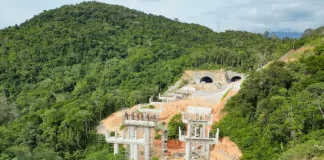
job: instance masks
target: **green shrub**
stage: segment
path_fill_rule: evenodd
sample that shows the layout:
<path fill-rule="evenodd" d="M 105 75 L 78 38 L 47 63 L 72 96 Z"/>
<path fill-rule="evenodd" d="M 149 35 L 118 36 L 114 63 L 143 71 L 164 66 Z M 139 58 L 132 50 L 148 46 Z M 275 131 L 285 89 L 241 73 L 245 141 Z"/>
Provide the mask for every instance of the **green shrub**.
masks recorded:
<path fill-rule="evenodd" d="M 156 133 L 155 136 L 155 140 L 157 140 L 161 139 L 161 135 L 158 133 Z"/>
<path fill-rule="evenodd" d="M 154 156 L 153 155 L 152 160 L 158 160 L 160 159 L 156 156 Z"/>
<path fill-rule="evenodd" d="M 178 139 L 179 135 L 179 127 L 183 130 L 185 129 L 185 125 L 182 121 L 182 115 L 180 114 L 176 114 L 178 115 L 174 115 L 171 119 L 168 125 L 168 138 L 171 139 Z"/>

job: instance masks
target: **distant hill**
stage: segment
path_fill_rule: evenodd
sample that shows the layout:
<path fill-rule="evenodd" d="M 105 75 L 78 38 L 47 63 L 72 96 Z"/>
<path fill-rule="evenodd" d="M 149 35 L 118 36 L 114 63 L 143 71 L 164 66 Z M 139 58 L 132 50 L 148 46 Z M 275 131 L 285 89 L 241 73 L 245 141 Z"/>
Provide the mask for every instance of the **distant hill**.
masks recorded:
<path fill-rule="evenodd" d="M 297 38 L 298 39 L 302 37 L 303 33 L 301 32 L 274 32 L 275 35 L 281 39 L 284 38 L 288 37 L 289 38 Z"/>

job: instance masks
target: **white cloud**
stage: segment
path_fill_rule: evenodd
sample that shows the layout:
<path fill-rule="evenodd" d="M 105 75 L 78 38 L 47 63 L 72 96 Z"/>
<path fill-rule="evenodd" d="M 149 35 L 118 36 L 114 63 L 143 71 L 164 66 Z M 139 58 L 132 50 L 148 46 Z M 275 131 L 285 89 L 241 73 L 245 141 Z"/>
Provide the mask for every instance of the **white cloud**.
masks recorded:
<path fill-rule="evenodd" d="M 222 31 L 227 29 L 240 30 L 244 30 L 254 32 L 264 32 L 265 30 L 274 31 L 280 31 L 285 30 L 302 32 L 308 28 L 315 28 L 324 25 L 324 21 L 322 21 L 324 14 L 324 0 L 216 0 L 218 1 L 212 0 L 97 0 L 99 1 L 112 4 L 117 4 L 149 13 L 160 15 L 170 18 L 178 18 L 180 21 L 192 23 L 197 23 L 206 26 L 215 30 L 220 21 Z M 1 0 L 0 5 L 0 28 L 10 25 L 18 24 L 38 13 L 44 10 L 58 7 L 64 4 L 71 4 L 81 2 L 80 0 L 58 0 L 52 1 L 32 0 L 28 1 L 20 0 Z"/>

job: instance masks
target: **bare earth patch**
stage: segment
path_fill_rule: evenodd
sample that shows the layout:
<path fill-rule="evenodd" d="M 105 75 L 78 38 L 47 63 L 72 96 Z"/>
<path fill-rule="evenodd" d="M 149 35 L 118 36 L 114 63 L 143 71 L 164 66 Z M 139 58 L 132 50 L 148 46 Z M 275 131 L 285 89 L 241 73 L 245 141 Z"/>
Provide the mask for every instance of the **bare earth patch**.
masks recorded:
<path fill-rule="evenodd" d="M 163 103 L 163 110 L 159 117 L 160 121 L 168 123 L 173 116 L 186 110 L 186 106 L 201 106 L 213 108 L 214 121 L 219 121 L 226 114 L 222 111 L 226 103 L 229 98 L 237 94 L 237 93 L 240 88 L 240 82 L 235 82 L 226 86 L 225 90 L 216 91 L 216 87 L 212 85 L 203 85 L 205 86 L 197 85 L 191 85 L 191 87 L 195 87 L 199 90 L 194 94 L 185 99 L 177 101 L 170 103 Z M 239 159 L 242 157 L 242 153 L 235 143 L 231 141 L 228 137 L 223 137 L 225 138 L 220 139 L 220 143 L 216 145 L 211 147 L 210 158 L 214 160 Z M 112 114 L 105 119 L 101 121 L 100 125 L 97 128 L 99 134 L 105 134 L 105 129 L 114 130 L 119 127 L 122 123 L 122 116 L 123 111 L 119 111 Z M 179 160 L 184 158 L 180 157 L 185 151 L 185 144 L 182 142 L 169 140 L 168 143 L 168 152 L 167 154 L 174 158 L 168 158 L 175 160 L 179 159 Z M 154 140 L 154 149 L 158 156 L 162 148 L 161 147 L 161 142 L 158 140 Z M 129 112 L 137 110 L 137 105 L 127 110 Z M 221 98 L 229 89 L 230 91 L 226 96 L 226 97 L 221 100 Z M 156 104 L 156 108 L 159 108 L 160 106 Z"/>
<path fill-rule="evenodd" d="M 288 52 L 279 59 L 280 60 L 286 62 L 291 61 L 295 61 L 299 59 L 300 57 L 301 59 L 301 55 L 307 50 L 312 50 L 316 47 L 312 46 L 304 46 L 296 50 L 293 49 Z"/>

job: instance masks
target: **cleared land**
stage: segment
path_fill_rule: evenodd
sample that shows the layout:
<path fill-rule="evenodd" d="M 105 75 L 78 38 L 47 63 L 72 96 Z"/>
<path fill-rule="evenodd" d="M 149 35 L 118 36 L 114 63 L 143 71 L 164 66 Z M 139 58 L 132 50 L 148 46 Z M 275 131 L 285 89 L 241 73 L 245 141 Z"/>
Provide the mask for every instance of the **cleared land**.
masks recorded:
<path fill-rule="evenodd" d="M 198 106 L 209 107 L 213 108 L 214 121 L 219 121 L 226 113 L 222 112 L 223 109 L 228 99 L 236 94 L 240 90 L 240 85 L 243 80 L 234 82 L 227 85 L 220 89 L 213 84 L 191 84 L 187 86 L 196 88 L 196 92 L 193 93 L 187 98 L 170 103 L 163 103 L 163 110 L 159 117 L 160 121 L 168 123 L 171 118 L 178 113 L 185 111 L 188 105 L 193 106 Z M 211 151 L 210 158 L 213 159 L 225 160 L 228 159 L 238 159 L 242 157 L 242 153 L 235 143 L 231 141 L 228 137 L 223 137 L 217 145 L 211 147 Z M 104 134 L 106 129 L 114 130 L 120 126 L 122 122 L 122 116 L 123 110 L 118 112 L 114 113 L 105 119 L 101 121 L 101 123 L 98 127 L 98 133 Z M 184 159 L 181 157 L 185 151 L 185 147 L 184 143 L 177 141 L 168 141 L 168 155 L 170 155 L 169 159 Z M 161 148 L 160 141 L 156 140 L 154 143 L 154 148 L 156 154 L 159 155 Z M 128 112 L 135 111 L 139 106 L 134 106 L 126 111 Z M 227 91 L 229 91 L 227 95 L 221 101 L 221 99 Z M 159 108 L 160 106 L 156 104 L 156 108 Z"/>

